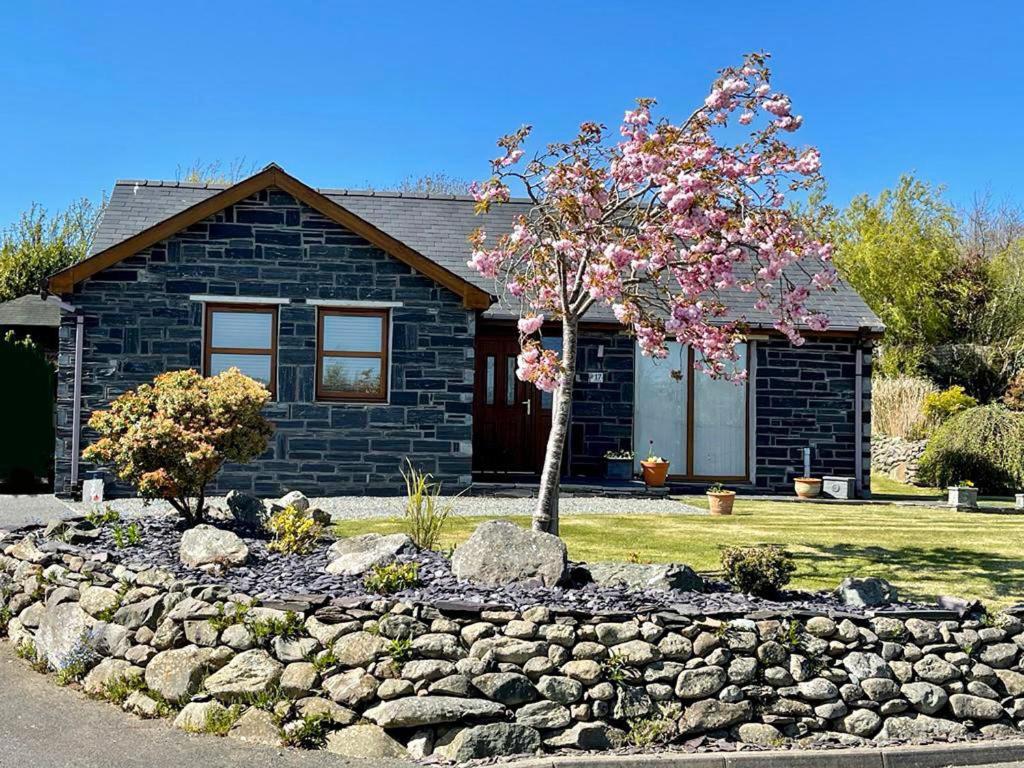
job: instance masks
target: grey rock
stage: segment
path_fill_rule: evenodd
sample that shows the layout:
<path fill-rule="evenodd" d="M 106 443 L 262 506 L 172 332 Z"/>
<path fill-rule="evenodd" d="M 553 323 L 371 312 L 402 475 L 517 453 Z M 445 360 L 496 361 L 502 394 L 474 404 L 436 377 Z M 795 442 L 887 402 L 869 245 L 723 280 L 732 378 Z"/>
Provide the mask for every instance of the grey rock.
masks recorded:
<path fill-rule="evenodd" d="M 689 566 L 681 564 L 644 564 L 603 562 L 587 564 L 587 569 L 596 583 L 603 586 L 619 586 L 634 590 L 677 591 L 704 592 L 704 580 Z"/>
<path fill-rule="evenodd" d="M 235 520 L 244 525 L 256 528 L 262 528 L 267 521 L 268 513 L 264 504 L 260 499 L 252 495 L 235 490 L 231 490 L 227 495 L 225 501 L 232 516 Z"/>
<path fill-rule="evenodd" d="M 965 724 L 921 714 L 906 716 L 900 715 L 888 718 L 884 723 L 879 736 L 884 739 L 904 740 L 923 739 L 943 740 L 950 739 L 962 739 L 967 736 L 968 730 Z"/>
<path fill-rule="evenodd" d="M 957 667 L 934 654 L 928 654 L 913 665 L 915 674 L 924 681 L 939 685 L 943 685 L 960 678 L 961 674 Z"/>
<path fill-rule="evenodd" d="M 539 701 L 539 702 L 527 704 L 517 709 L 515 713 L 516 722 L 540 730 L 553 730 L 568 727 L 572 720 L 568 708 L 553 701 Z"/>
<path fill-rule="evenodd" d="M 221 641 L 226 645 L 236 651 L 244 651 L 253 648 L 255 644 L 250 632 L 243 624 L 234 624 L 224 629 L 221 635 Z"/>
<path fill-rule="evenodd" d="M 323 688 L 335 702 L 352 707 L 363 705 L 373 699 L 378 687 L 378 680 L 361 668 L 356 668 L 328 678 L 323 682 Z"/>
<path fill-rule="evenodd" d="M 415 686 L 411 681 L 402 679 L 385 679 L 379 685 L 376 692 L 376 696 L 382 700 L 389 700 L 402 697 L 415 695 Z M 467 694 L 459 694 L 438 692 L 439 695 L 468 695 L 468 690 L 469 684 L 468 679 L 461 676 L 453 676 L 459 677 L 464 680 L 467 690 Z M 442 678 L 438 684 L 450 678 Z"/>
<path fill-rule="evenodd" d="M 474 759 L 537 753 L 541 747 L 541 738 L 537 729 L 518 723 L 491 723 L 462 729 L 445 749 L 445 754 L 451 761 L 462 762 Z"/>
<path fill-rule="evenodd" d="M 987 646 L 982 649 L 979 658 L 981 662 L 995 669 L 1007 669 L 1013 666 L 1016 661 L 1017 656 L 1021 650 L 1013 643 L 999 643 Z"/>
<path fill-rule="evenodd" d="M 34 641 L 37 657 L 46 661 L 51 669 L 60 670 L 79 652 L 92 650 L 95 644 L 91 633 L 95 622 L 77 603 L 61 603 L 46 609 L 36 632 Z"/>
<path fill-rule="evenodd" d="M 80 594 L 79 605 L 84 611 L 93 617 L 97 617 L 105 613 L 112 614 L 120 602 L 120 597 L 116 591 L 107 587 L 97 586 L 87 586 L 82 588 Z"/>
<path fill-rule="evenodd" d="M 156 628 L 165 606 L 165 596 L 161 594 L 156 594 L 139 601 L 124 605 L 117 609 L 113 617 L 113 621 L 130 629 L 138 629 L 142 627 Z"/>
<path fill-rule="evenodd" d="M 538 696 L 538 691 L 527 677 L 521 674 L 502 672 L 484 674 L 472 679 L 473 686 L 490 699 L 512 707 L 536 700 Z"/>
<path fill-rule="evenodd" d="M 295 702 L 299 716 L 318 716 L 338 725 L 349 725 L 354 723 L 359 719 L 359 715 L 355 712 L 323 697 L 306 697 Z"/>
<path fill-rule="evenodd" d="M 228 737 L 244 742 L 276 747 L 281 746 L 281 730 L 273 714 L 256 707 L 251 707 L 245 711 L 228 732 Z"/>
<path fill-rule="evenodd" d="M 719 667 L 702 667 L 682 671 L 676 681 L 675 693 L 678 697 L 685 700 L 702 699 L 712 696 L 724 687 L 728 680 L 728 676 L 725 670 Z"/>
<path fill-rule="evenodd" d="M 288 638 L 277 636 L 272 643 L 273 655 L 281 662 L 288 663 L 302 661 L 313 656 L 320 646 L 314 638 L 303 637 L 295 638 Z"/>
<path fill-rule="evenodd" d="M 876 712 L 866 709 L 858 709 L 851 712 L 842 719 L 841 724 L 842 729 L 845 733 L 864 738 L 870 738 L 877 733 L 882 723 L 882 719 Z"/>
<path fill-rule="evenodd" d="M 379 636 L 361 631 L 341 636 L 334 644 L 333 651 L 339 662 L 345 667 L 367 667 L 385 654 L 388 646 L 388 642 Z"/>
<path fill-rule="evenodd" d="M 753 706 L 749 700 L 738 703 L 727 703 L 712 699 L 695 702 L 686 708 L 680 721 L 680 731 L 684 734 L 694 734 L 727 728 L 742 722 L 750 720 L 753 715 Z"/>
<path fill-rule="evenodd" d="M 287 664 L 282 672 L 279 683 L 282 693 L 289 698 L 296 699 L 308 696 L 319 682 L 319 674 L 315 666 L 311 662 L 299 661 Z"/>
<path fill-rule="evenodd" d="M 472 695 L 470 678 L 464 675 L 458 674 L 453 674 L 434 681 L 429 685 L 429 691 L 431 694 L 448 696 L 469 697 Z M 401 681 L 409 685 L 411 690 L 412 685 L 407 681 Z M 390 698 L 398 698 L 394 696 Z"/>
<path fill-rule="evenodd" d="M 266 693 L 278 684 L 284 667 L 263 649 L 252 649 L 238 654 L 223 667 L 206 678 L 204 686 L 209 693 L 219 699 L 229 701 L 241 699 L 252 695 Z"/>
<path fill-rule="evenodd" d="M 598 641 L 605 646 L 614 646 L 629 641 L 640 638 L 640 626 L 635 622 L 612 623 L 599 623 L 595 628 Z"/>
<path fill-rule="evenodd" d="M 191 733 L 200 733 L 205 731 L 210 718 L 215 714 L 223 714 L 227 709 L 217 701 L 205 701 L 203 702 L 191 702 L 185 705 L 176 717 L 173 723 L 174 727 Z"/>
<path fill-rule="evenodd" d="M 214 664 L 214 653 L 212 649 L 188 646 L 183 648 L 163 651 L 155 655 L 146 667 L 145 678 L 147 687 L 160 695 L 170 703 L 179 703 L 187 699 L 197 692 L 204 677 Z"/>
<path fill-rule="evenodd" d="M 823 678 L 816 678 L 808 681 L 799 683 L 797 687 L 801 697 L 807 700 L 816 702 L 823 701 L 827 701 L 838 698 L 839 694 L 837 686 L 830 681 Z"/>
<path fill-rule="evenodd" d="M 648 690 L 637 686 L 623 685 L 618 687 L 612 716 L 617 720 L 631 720 L 647 717 L 656 711 L 656 707 Z M 667 686 L 662 686 L 668 690 L 668 694 L 671 695 L 671 688 Z"/>
<path fill-rule="evenodd" d="M 962 719 L 994 721 L 1002 718 L 1004 714 L 1003 709 L 998 702 L 977 696 L 957 693 L 949 696 L 949 705 L 955 716 Z"/>
<path fill-rule="evenodd" d="M 191 643 L 202 646 L 212 647 L 218 644 L 219 634 L 210 622 L 205 620 L 198 621 L 187 621 L 183 623 L 183 628 L 186 639 Z"/>
<path fill-rule="evenodd" d="M 635 666 L 645 666 L 660 659 L 661 655 L 656 646 L 642 640 L 633 640 L 613 646 L 610 650 L 610 654 L 627 664 Z"/>
<path fill-rule="evenodd" d="M 248 547 L 236 534 L 205 524 L 201 524 L 182 533 L 179 551 L 179 558 L 184 565 L 194 568 L 209 565 L 224 567 L 238 566 L 244 564 L 248 557 Z"/>
<path fill-rule="evenodd" d="M 858 681 L 870 678 L 890 678 L 892 674 L 885 660 L 877 654 L 861 652 L 852 652 L 842 659 L 842 666 Z"/>
<path fill-rule="evenodd" d="M 583 683 L 570 677 L 554 676 L 542 676 L 537 684 L 538 691 L 547 699 L 563 704 L 573 704 L 583 696 Z"/>
<path fill-rule="evenodd" d="M 852 607 L 877 607 L 891 604 L 898 600 L 898 594 L 895 588 L 883 579 L 871 577 L 865 579 L 845 578 L 836 591 L 836 596 L 846 605 Z"/>
<path fill-rule="evenodd" d="M 544 740 L 545 745 L 554 749 L 564 749 L 605 750 L 617 747 L 625 741 L 626 733 L 601 722 L 579 722 L 571 727 Z"/>
<path fill-rule="evenodd" d="M 278 512 L 290 507 L 294 508 L 297 512 L 305 512 L 309 509 L 310 503 L 307 497 L 300 491 L 291 491 L 280 498 L 279 500 L 270 502 L 270 508 L 272 512 Z"/>
<path fill-rule="evenodd" d="M 828 638 L 834 635 L 837 630 L 837 625 L 832 619 L 822 616 L 816 616 L 809 619 L 805 626 L 807 632 L 813 636 L 821 638 Z"/>
<path fill-rule="evenodd" d="M 396 699 L 379 704 L 367 710 L 363 715 L 384 728 L 403 728 L 457 722 L 467 719 L 497 717 L 502 716 L 505 710 L 501 704 L 487 700 L 437 696 L 419 696 Z"/>
<path fill-rule="evenodd" d="M 365 725 L 353 725 L 330 733 L 325 746 L 327 752 L 349 758 L 363 759 L 402 758 L 408 759 L 410 755 L 400 743 L 387 734 L 377 725 L 363 724 Z"/>
<path fill-rule="evenodd" d="M 363 574 L 375 566 L 385 565 L 394 561 L 399 554 L 408 554 L 415 551 L 415 546 L 409 536 L 399 533 L 387 535 L 369 533 L 337 540 L 328 550 L 328 564 L 325 570 L 330 574 L 350 576 Z"/>
<path fill-rule="evenodd" d="M 563 577 L 567 564 L 567 550 L 563 540 L 551 534 L 522 529 L 509 521 L 496 521 L 482 523 L 465 542 L 456 548 L 452 558 L 452 571 L 458 579 L 489 585 L 502 585 L 529 580 L 536 580 L 545 587 L 555 586 Z"/>
<path fill-rule="evenodd" d="M 932 622 L 923 620 L 916 618 L 910 618 L 905 623 L 906 629 L 916 644 L 920 646 L 938 643 L 941 641 L 941 636 L 937 626 Z"/>
<path fill-rule="evenodd" d="M 691 640 L 677 633 L 670 632 L 660 639 L 657 645 L 659 651 L 664 658 L 676 661 L 686 661 L 693 656 L 693 645 Z"/>
<path fill-rule="evenodd" d="M 401 677 L 414 682 L 423 680 L 430 681 L 439 680 L 457 673 L 457 667 L 451 662 L 438 659 L 426 659 L 407 662 L 401 667 Z"/>
<path fill-rule="evenodd" d="M 412 648 L 415 654 L 423 658 L 453 660 L 457 660 L 465 656 L 466 652 L 462 647 L 458 639 L 453 635 L 441 633 L 427 633 L 415 638 L 412 642 Z"/>
<path fill-rule="evenodd" d="M 860 681 L 861 687 L 870 700 L 877 702 L 883 702 L 895 698 L 900 695 L 900 686 L 893 680 L 881 678 L 871 678 Z"/>
<path fill-rule="evenodd" d="M 1024 674 L 1009 670 L 997 669 L 994 674 L 1002 684 L 1008 695 L 1017 697 L 1024 696 Z"/>
<path fill-rule="evenodd" d="M 785 738 L 781 732 L 774 726 L 762 723 L 743 723 L 738 728 L 738 736 L 740 741 L 744 743 L 765 747 L 778 746 L 784 742 Z"/>
<path fill-rule="evenodd" d="M 100 661 L 85 677 L 82 682 L 82 689 L 88 694 L 96 695 L 102 694 L 109 685 L 117 681 L 127 682 L 132 681 L 141 681 L 143 676 L 143 670 L 124 660 L 107 658 Z"/>

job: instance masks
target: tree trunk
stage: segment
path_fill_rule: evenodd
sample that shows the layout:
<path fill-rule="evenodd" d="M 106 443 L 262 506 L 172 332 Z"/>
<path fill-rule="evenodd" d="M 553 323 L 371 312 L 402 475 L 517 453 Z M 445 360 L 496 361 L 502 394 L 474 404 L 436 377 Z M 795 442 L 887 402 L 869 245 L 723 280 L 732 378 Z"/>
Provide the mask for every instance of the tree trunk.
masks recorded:
<path fill-rule="evenodd" d="M 560 474 L 565 445 L 569 430 L 576 364 L 578 324 L 576 320 L 563 320 L 562 349 L 562 361 L 564 372 L 564 382 L 553 394 L 552 424 L 547 443 L 536 508 L 534 513 L 532 526 L 534 530 L 559 535 L 558 504 Z"/>

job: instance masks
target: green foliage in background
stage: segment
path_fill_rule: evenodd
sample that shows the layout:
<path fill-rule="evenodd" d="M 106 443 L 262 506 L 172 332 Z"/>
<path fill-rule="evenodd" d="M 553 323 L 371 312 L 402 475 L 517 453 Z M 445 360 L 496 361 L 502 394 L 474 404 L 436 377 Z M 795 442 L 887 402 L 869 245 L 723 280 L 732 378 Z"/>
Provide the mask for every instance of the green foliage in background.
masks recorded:
<path fill-rule="evenodd" d="M 944 487 L 966 480 L 972 481 L 982 493 L 1014 493 L 1024 488 L 1024 413 L 1011 411 L 999 403 L 967 409 L 954 416 L 939 428 L 930 439 L 919 465 L 919 480 L 929 485 Z"/>

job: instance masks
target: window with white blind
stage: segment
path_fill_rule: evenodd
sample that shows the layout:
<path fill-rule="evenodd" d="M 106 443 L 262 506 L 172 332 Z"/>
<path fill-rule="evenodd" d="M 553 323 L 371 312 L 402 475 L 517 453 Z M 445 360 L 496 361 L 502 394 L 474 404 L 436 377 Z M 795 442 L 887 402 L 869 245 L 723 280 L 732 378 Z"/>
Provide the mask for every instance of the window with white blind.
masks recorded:
<path fill-rule="evenodd" d="M 389 312 L 385 310 L 331 309 L 320 308 L 318 319 L 317 366 L 317 398 L 326 400 L 372 402 L 385 402 L 388 395 L 388 360 Z"/>
<path fill-rule="evenodd" d="M 204 360 L 205 374 L 211 377 L 233 367 L 265 385 L 273 395 L 276 391 L 277 329 L 277 306 L 229 304 L 221 305 L 210 303 L 205 307 Z"/>

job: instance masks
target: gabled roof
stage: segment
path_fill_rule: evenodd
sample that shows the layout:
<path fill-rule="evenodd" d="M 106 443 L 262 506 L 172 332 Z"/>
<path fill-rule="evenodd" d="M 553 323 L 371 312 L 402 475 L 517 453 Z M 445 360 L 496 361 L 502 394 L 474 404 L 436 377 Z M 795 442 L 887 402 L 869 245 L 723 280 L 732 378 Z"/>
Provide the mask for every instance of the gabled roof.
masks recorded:
<path fill-rule="evenodd" d="M 499 292 L 493 280 L 483 277 L 466 264 L 470 256 L 469 234 L 481 225 L 487 230 L 491 241 L 510 229 L 516 217 L 529 211 L 532 203 L 522 199 L 495 206 L 485 215 L 474 215 L 474 201 L 468 196 L 426 195 L 324 188 L 302 187 L 331 202 L 428 261 L 447 274 L 475 287 L 481 296 Z M 190 210 L 234 188 L 230 186 L 147 180 L 123 180 L 116 183 L 90 253 L 90 259 L 118 247 L 184 211 Z M 884 326 L 852 287 L 840 281 L 835 291 L 815 295 L 809 303 L 813 308 L 830 314 L 832 331 L 880 333 Z M 720 293 L 729 309 L 727 320 L 743 318 L 754 328 L 770 328 L 773 322 L 769 314 L 754 307 L 755 296 L 735 289 L 726 289 Z M 510 311 L 487 300 L 480 308 L 491 306 L 484 316 L 488 318 L 511 318 L 516 316 Z M 606 307 L 596 307 L 587 315 L 589 321 L 616 322 Z"/>
<path fill-rule="evenodd" d="M 0 304 L 0 327 L 16 326 L 59 327 L 60 323 L 60 308 L 54 301 L 43 300 L 40 295 L 36 293 L 22 296 Z"/>
<path fill-rule="evenodd" d="M 233 185 L 219 188 L 206 187 L 207 194 L 187 202 L 175 211 L 165 211 L 158 217 L 143 217 L 143 226 L 134 232 L 108 235 L 107 217 L 114 225 L 113 206 L 105 212 L 91 255 L 84 260 L 51 276 L 49 282 L 50 290 L 56 293 L 68 292 L 80 281 L 127 258 L 220 211 L 270 187 L 280 189 L 401 261 L 461 296 L 466 308 L 485 309 L 492 304 L 490 293 L 425 256 L 407 244 L 290 175 L 274 163 L 258 173 Z"/>

